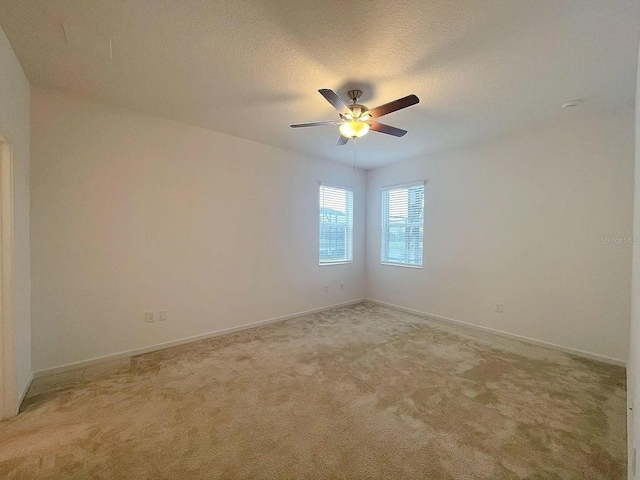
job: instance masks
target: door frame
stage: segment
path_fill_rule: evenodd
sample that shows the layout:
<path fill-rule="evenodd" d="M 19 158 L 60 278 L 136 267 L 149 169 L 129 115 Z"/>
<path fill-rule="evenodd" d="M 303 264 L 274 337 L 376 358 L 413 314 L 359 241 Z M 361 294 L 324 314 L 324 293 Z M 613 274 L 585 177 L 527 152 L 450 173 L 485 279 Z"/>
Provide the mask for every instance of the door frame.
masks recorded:
<path fill-rule="evenodd" d="M 10 135 L 2 129 L 0 124 L 0 357 L 1 361 L 0 370 L 0 420 L 18 414 L 19 404 L 16 379 L 15 346 L 15 300 L 14 253 L 14 228 L 13 167 L 13 149 Z"/>

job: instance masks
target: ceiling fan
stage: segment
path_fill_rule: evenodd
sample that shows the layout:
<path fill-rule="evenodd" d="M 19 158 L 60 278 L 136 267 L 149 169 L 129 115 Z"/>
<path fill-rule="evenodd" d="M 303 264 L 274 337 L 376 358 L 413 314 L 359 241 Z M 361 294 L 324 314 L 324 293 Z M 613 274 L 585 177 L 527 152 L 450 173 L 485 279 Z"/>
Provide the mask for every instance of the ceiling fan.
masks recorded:
<path fill-rule="evenodd" d="M 348 95 L 352 103 L 348 105 L 333 91 L 329 89 L 320 89 L 319 93 L 337 110 L 340 116 L 340 121 L 325 121 L 290 125 L 291 128 L 295 128 L 328 125 L 339 125 L 340 135 L 337 144 L 339 146 L 345 145 L 351 138 L 355 139 L 367 134 L 369 130 L 399 137 L 404 136 L 408 131 L 377 122 L 374 119 L 419 103 L 419 98 L 415 95 L 410 95 L 382 105 L 370 110 L 364 105 L 359 104 L 358 100 L 363 95 L 361 90 L 349 90 Z"/>

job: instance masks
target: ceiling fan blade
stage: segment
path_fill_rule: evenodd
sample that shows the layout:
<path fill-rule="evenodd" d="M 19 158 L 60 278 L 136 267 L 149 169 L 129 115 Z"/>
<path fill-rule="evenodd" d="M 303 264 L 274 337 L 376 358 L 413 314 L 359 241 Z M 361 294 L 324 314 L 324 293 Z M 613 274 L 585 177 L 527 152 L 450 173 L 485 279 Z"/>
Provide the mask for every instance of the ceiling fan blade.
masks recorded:
<path fill-rule="evenodd" d="M 408 133 L 407 131 L 402 129 L 384 124 L 374 121 L 368 122 L 371 130 L 382 133 L 387 134 L 398 137 L 401 137 Z"/>
<path fill-rule="evenodd" d="M 416 104 L 419 103 L 419 98 L 415 95 L 410 95 L 397 100 L 396 100 L 369 110 L 368 112 L 373 118 L 377 118 L 383 116 L 401 109 L 403 109 Z"/>
<path fill-rule="evenodd" d="M 325 99 L 334 106 L 334 107 L 341 115 L 345 115 L 350 112 L 350 111 L 346 104 L 340 98 L 336 93 L 329 89 L 319 89 L 319 93 L 324 96 Z"/>
<path fill-rule="evenodd" d="M 336 144 L 338 146 L 342 146 L 346 144 L 348 141 L 350 139 L 341 135 L 340 136 Z"/>
<path fill-rule="evenodd" d="M 291 128 L 310 127 L 314 126 L 331 125 L 335 125 L 339 123 L 340 122 L 330 121 L 323 121 L 321 122 L 316 122 L 297 124 L 291 124 L 290 126 Z"/>

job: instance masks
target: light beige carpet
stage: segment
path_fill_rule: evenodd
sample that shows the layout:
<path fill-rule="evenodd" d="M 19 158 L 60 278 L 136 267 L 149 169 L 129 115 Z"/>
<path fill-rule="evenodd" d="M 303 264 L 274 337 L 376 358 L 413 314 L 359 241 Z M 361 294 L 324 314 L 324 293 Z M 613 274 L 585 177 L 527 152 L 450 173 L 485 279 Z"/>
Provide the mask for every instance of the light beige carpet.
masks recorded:
<path fill-rule="evenodd" d="M 421 318 L 367 302 L 134 358 L 130 366 L 105 378 L 80 383 L 55 392 L 32 396 L 18 417 L 0 423 L 0 478 L 105 479 L 301 478 L 556 479 L 616 479 L 625 477 L 625 370 L 538 347 L 429 322 Z"/>

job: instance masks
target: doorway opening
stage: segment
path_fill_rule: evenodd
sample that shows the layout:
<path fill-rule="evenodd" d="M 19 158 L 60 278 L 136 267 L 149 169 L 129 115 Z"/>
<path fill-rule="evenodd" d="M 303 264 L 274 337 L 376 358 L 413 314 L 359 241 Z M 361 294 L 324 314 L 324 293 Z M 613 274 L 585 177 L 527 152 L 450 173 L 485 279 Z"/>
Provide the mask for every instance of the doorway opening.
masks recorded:
<path fill-rule="evenodd" d="M 13 227 L 12 154 L 11 144 L 6 136 L 0 135 L 0 363 L 0 420 L 18 414 L 19 403 L 16 380 L 15 357 L 15 326 L 14 303 L 14 266 L 13 245 L 14 231 Z"/>

